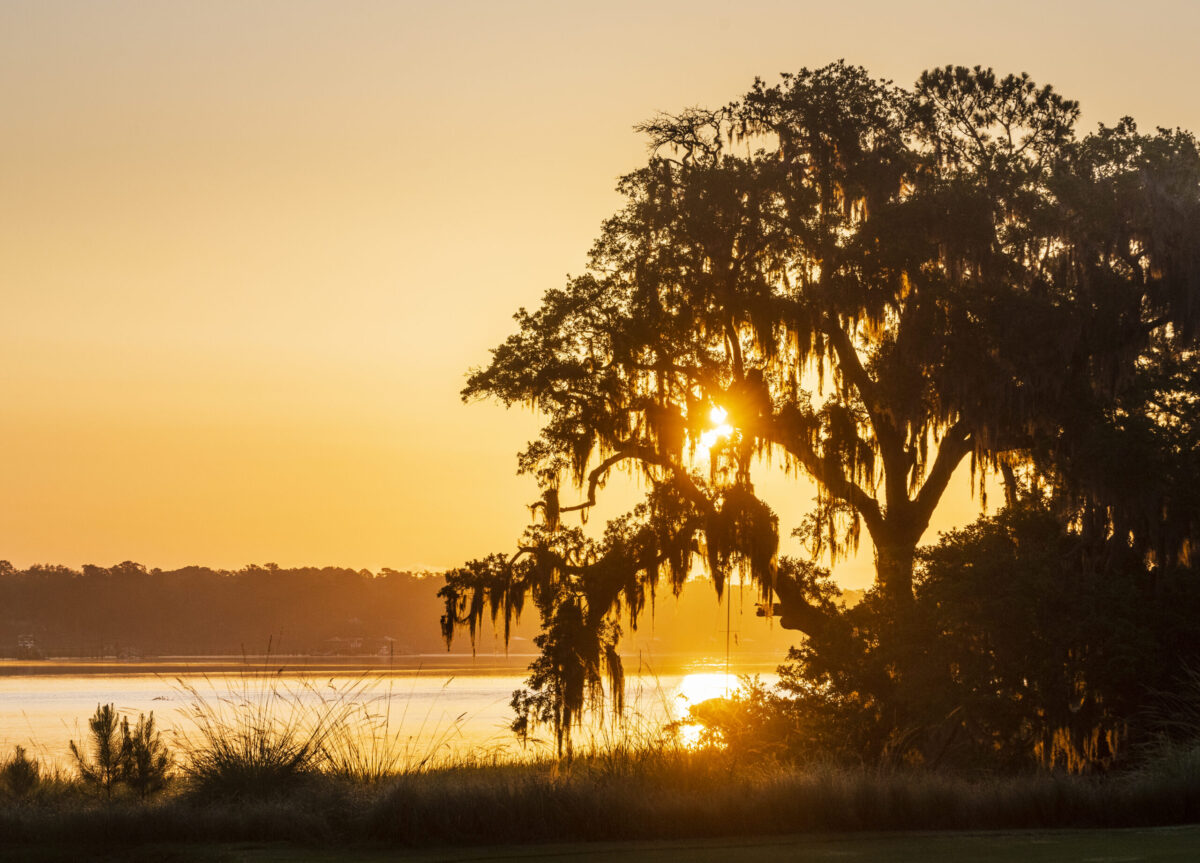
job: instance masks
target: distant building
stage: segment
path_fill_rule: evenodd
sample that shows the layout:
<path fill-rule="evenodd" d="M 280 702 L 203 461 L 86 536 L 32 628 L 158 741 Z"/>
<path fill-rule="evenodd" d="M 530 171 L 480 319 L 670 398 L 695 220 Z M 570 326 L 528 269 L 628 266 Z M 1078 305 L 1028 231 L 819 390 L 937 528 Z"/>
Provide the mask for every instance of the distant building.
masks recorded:
<path fill-rule="evenodd" d="M 20 659 L 40 659 L 45 658 L 37 645 L 35 636 L 32 634 L 18 634 L 17 641 L 16 657 Z"/>
<path fill-rule="evenodd" d="M 325 640 L 326 650 L 327 655 L 346 655 L 360 653 L 363 647 L 363 636 L 354 636 L 344 637 L 336 636 Z"/>

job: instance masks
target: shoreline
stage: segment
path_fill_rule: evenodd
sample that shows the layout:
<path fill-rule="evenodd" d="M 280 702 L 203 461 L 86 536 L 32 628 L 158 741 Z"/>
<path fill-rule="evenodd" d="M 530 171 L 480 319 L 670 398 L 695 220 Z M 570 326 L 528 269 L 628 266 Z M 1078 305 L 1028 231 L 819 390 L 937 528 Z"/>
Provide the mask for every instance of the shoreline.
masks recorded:
<path fill-rule="evenodd" d="M 382 673 L 388 676 L 417 676 L 448 673 L 467 676 L 478 676 L 523 674 L 537 653 L 477 654 L 448 654 L 420 654 L 388 657 L 372 656 L 257 655 L 233 656 L 161 656 L 149 659 L 96 658 L 0 659 L 0 678 L 53 676 L 218 675 L 243 673 L 294 676 L 329 673 L 364 674 Z M 700 657 L 681 654 L 660 657 L 654 662 L 641 657 L 624 657 L 627 676 L 648 676 L 703 672 L 720 673 L 726 668 L 724 658 Z M 729 673 L 737 676 L 774 673 L 781 660 L 776 654 L 744 657 L 729 663 Z"/>

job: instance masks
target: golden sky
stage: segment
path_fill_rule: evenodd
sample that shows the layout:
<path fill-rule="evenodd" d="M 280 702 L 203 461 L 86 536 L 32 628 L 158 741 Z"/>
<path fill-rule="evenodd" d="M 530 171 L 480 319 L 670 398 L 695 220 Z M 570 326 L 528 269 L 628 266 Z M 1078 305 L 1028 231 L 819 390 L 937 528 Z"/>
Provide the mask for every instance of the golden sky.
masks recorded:
<path fill-rule="evenodd" d="M 580 270 L 601 221 L 619 205 L 613 181 L 644 159 L 644 145 L 630 128 L 656 112 L 736 99 L 754 79 L 842 58 L 907 85 L 925 68 L 954 62 L 1028 74 L 1083 102 L 1083 129 L 1130 114 L 1141 123 L 1200 129 L 1200 4 L 1192 2 L 744 2 L 613 2 L 586 4 L 539 2 L 61 2 L 5 0 L 0 9 L 0 556 L 15 563 L 109 564 L 127 559 L 162 567 L 264 563 L 438 569 L 511 545 L 526 520 L 532 485 L 515 475 L 515 453 L 536 427 L 532 414 L 458 402 L 466 371 L 511 330 L 511 313 Z M 776 481 L 770 499 L 790 526 L 810 503 L 810 490 Z M 978 509 L 961 487 L 936 518 L 941 527 L 969 520 Z M 870 568 L 864 560 L 844 570 L 847 585 L 862 586 Z"/>

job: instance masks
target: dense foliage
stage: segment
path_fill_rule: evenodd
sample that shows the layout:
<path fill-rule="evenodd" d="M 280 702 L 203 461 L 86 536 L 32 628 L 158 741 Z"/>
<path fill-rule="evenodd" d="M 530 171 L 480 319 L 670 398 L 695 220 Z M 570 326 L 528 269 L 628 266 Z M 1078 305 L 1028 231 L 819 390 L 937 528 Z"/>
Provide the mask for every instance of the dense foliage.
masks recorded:
<path fill-rule="evenodd" d="M 542 657 L 517 705 L 522 722 L 550 720 L 561 733 L 608 682 L 619 693 L 618 619 L 631 623 L 665 577 L 675 591 L 701 562 L 719 590 L 734 569 L 756 584 L 765 611 L 806 636 L 791 670 L 801 699 L 816 693 L 849 722 L 863 723 L 861 757 L 930 758 L 937 735 L 923 706 L 963 664 L 940 657 L 943 622 L 930 622 L 930 605 L 952 615 L 949 630 L 969 625 L 969 608 L 935 598 L 946 568 L 917 568 L 917 549 L 955 468 L 969 460 L 975 475 L 1000 474 L 1010 505 L 1045 500 L 1056 524 L 1081 544 L 1080 587 L 1128 603 L 1158 589 L 1167 573 L 1188 569 L 1196 522 L 1189 474 L 1196 448 L 1180 412 L 1191 411 L 1194 341 L 1200 316 L 1200 154 L 1191 134 L 1163 130 L 1144 136 L 1128 118 L 1079 140 L 1074 133 L 1078 105 L 1022 76 L 997 77 L 991 70 L 948 67 L 925 73 L 910 91 L 841 63 L 755 85 L 743 98 L 719 110 L 693 109 L 644 124 L 652 154 L 646 166 L 620 180 L 625 207 L 604 224 L 585 273 L 516 316 L 518 329 L 471 378 L 463 395 L 533 405 L 545 421 L 518 461 L 541 487 L 538 514 L 514 553 L 471 562 L 446 576 L 444 628 L 475 627 L 487 612 L 510 621 L 532 594 L 543 621 Z M 810 517 L 799 527 L 813 557 L 777 560 L 778 521 L 751 479 L 766 461 L 806 474 L 820 491 Z M 815 561 L 855 548 L 864 526 L 875 548 L 876 586 L 861 607 L 847 614 Z M 648 490 L 645 501 L 595 538 L 563 521 L 574 511 L 586 516 L 613 470 L 635 472 Z M 1034 602 L 1072 582 L 1052 565 L 1033 572 L 1017 563 Z M 1023 720 L 1039 729 L 987 734 L 1053 734 L 1057 719 L 1027 703 Z M 975 583 L 997 618 L 974 619 L 979 626 L 1005 623 L 996 583 Z M 1026 651 L 1051 650 L 1037 662 L 1062 658 L 1032 635 Z M 564 484 L 580 489 L 580 503 L 561 500 Z"/>
<path fill-rule="evenodd" d="M 1080 771 L 1126 764 L 1168 730 L 1162 713 L 1173 695 L 1190 688 L 1188 668 L 1200 667 L 1200 645 L 1193 630 L 1200 610 L 1200 585 L 1191 569 L 1148 567 L 1121 541 L 1095 543 L 1073 528 L 1045 501 L 1027 501 L 947 535 L 919 553 L 915 605 L 900 627 L 877 592 L 853 607 L 835 612 L 836 623 L 790 652 L 778 692 L 742 698 L 715 717 L 698 716 L 717 735 L 741 734 L 748 748 L 760 746 L 765 721 L 786 731 L 771 735 L 791 757 L 855 764 L 879 762 L 1016 769 L 1032 765 Z M 903 685 L 894 671 L 902 666 L 918 677 Z M 1200 738 L 1200 724 L 1183 732 L 1186 743 Z"/>

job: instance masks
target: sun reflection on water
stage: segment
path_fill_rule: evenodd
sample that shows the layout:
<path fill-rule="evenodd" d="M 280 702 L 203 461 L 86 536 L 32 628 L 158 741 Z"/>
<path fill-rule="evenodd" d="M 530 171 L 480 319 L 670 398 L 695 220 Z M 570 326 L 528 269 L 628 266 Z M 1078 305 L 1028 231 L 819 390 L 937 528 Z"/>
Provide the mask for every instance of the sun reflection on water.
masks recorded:
<path fill-rule="evenodd" d="M 735 675 L 724 673 L 703 672 L 690 674 L 684 677 L 675 688 L 674 697 L 678 710 L 677 714 L 682 721 L 686 719 L 689 708 L 715 698 L 728 697 L 738 689 L 739 683 Z M 702 728 L 698 723 L 681 722 L 678 728 L 679 742 L 686 747 L 694 747 L 699 744 Z"/>

